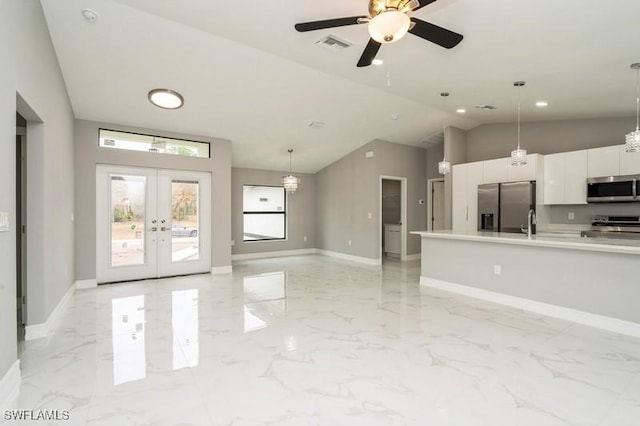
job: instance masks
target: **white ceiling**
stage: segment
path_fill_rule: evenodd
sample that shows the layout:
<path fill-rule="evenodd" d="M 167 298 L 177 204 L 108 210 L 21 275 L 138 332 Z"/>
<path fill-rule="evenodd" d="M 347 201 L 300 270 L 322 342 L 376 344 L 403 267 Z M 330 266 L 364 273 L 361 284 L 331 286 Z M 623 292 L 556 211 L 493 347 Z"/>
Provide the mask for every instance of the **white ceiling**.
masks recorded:
<path fill-rule="evenodd" d="M 518 95 L 512 81 L 524 80 L 528 83 L 522 90 L 522 114 L 525 121 L 634 115 L 635 109 L 635 75 L 628 66 L 640 60 L 639 0 L 561 0 L 440 0 L 416 12 L 415 16 L 463 34 L 466 38 L 455 49 L 447 50 L 410 35 L 380 50 L 385 66 L 355 67 L 368 38 L 365 24 L 298 34 L 292 26 L 297 22 L 366 14 L 367 0 L 325 0 L 321 1 L 261 0 L 41 0 L 76 117 L 229 139 L 233 141 L 233 166 L 280 170 L 288 168 L 288 148 L 294 148 L 294 170 L 313 173 L 374 138 L 426 147 L 423 141 L 441 129 L 443 118 L 440 91 L 451 91 L 446 110 L 446 122 L 467 130 L 483 123 L 514 121 Z M 185 107 L 176 111 L 160 110 L 147 102 L 147 91 L 159 87 L 175 89 L 185 95 Z M 329 33 L 354 43 L 351 47 L 338 53 L 314 44 Z M 94 25 L 82 19 L 81 11 L 85 7 L 95 10 L 100 18 Z M 491 113 L 473 109 L 476 104 L 491 104 L 499 108 Z M 312 120 L 327 123 L 321 130 L 307 127 Z M 537 99 L 550 102 L 545 110 L 532 106 Z M 467 107 L 466 116 L 454 114 L 456 107 Z"/>

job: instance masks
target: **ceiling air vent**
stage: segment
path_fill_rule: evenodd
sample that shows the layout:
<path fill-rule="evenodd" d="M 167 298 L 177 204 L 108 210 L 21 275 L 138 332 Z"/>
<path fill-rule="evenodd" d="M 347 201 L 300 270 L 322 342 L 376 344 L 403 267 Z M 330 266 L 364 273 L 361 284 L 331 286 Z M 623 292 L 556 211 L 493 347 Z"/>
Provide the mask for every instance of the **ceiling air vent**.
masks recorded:
<path fill-rule="evenodd" d="M 324 47 L 331 50 L 336 51 L 340 51 L 349 47 L 353 44 L 346 40 L 340 38 L 331 34 L 316 42 L 316 44 Z"/>
<path fill-rule="evenodd" d="M 492 111 L 498 109 L 495 106 L 486 104 L 483 104 L 479 105 L 475 105 L 475 108 L 484 111 Z"/>

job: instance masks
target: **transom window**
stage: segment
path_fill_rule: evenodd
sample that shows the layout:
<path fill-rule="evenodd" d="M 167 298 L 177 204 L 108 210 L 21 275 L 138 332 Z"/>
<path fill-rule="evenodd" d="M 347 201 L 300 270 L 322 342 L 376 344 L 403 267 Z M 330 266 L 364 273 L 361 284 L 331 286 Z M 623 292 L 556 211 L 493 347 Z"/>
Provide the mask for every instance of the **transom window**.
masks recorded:
<path fill-rule="evenodd" d="M 158 153 L 184 156 L 191 157 L 210 158 L 210 147 L 209 143 L 170 138 L 103 129 L 99 129 L 99 146 L 107 148 Z"/>
<path fill-rule="evenodd" d="M 283 187 L 249 185 L 243 185 L 243 241 L 259 241 L 282 240 L 286 239 L 286 195 Z"/>

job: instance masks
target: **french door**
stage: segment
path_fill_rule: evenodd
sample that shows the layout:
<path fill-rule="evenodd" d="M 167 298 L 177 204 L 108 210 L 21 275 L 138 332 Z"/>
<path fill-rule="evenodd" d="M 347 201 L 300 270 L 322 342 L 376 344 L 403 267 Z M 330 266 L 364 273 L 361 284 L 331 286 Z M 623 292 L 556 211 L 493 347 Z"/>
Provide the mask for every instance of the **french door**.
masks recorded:
<path fill-rule="evenodd" d="M 209 272 L 211 260 L 211 177 L 209 173 L 99 165 L 96 170 L 97 270 L 97 282 L 102 283 Z"/>

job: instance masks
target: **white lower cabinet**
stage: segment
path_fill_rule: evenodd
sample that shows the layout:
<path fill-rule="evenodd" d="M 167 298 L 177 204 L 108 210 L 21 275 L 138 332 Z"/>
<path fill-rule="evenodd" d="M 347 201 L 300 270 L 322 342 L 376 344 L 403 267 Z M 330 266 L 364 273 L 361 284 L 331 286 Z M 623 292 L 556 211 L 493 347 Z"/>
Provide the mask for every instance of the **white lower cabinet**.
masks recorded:
<path fill-rule="evenodd" d="M 554 154 L 545 156 L 544 163 L 544 205 L 551 205 L 586 204 L 586 183 L 588 168 L 587 164 L 588 154 L 587 150 L 576 151 Z"/>

